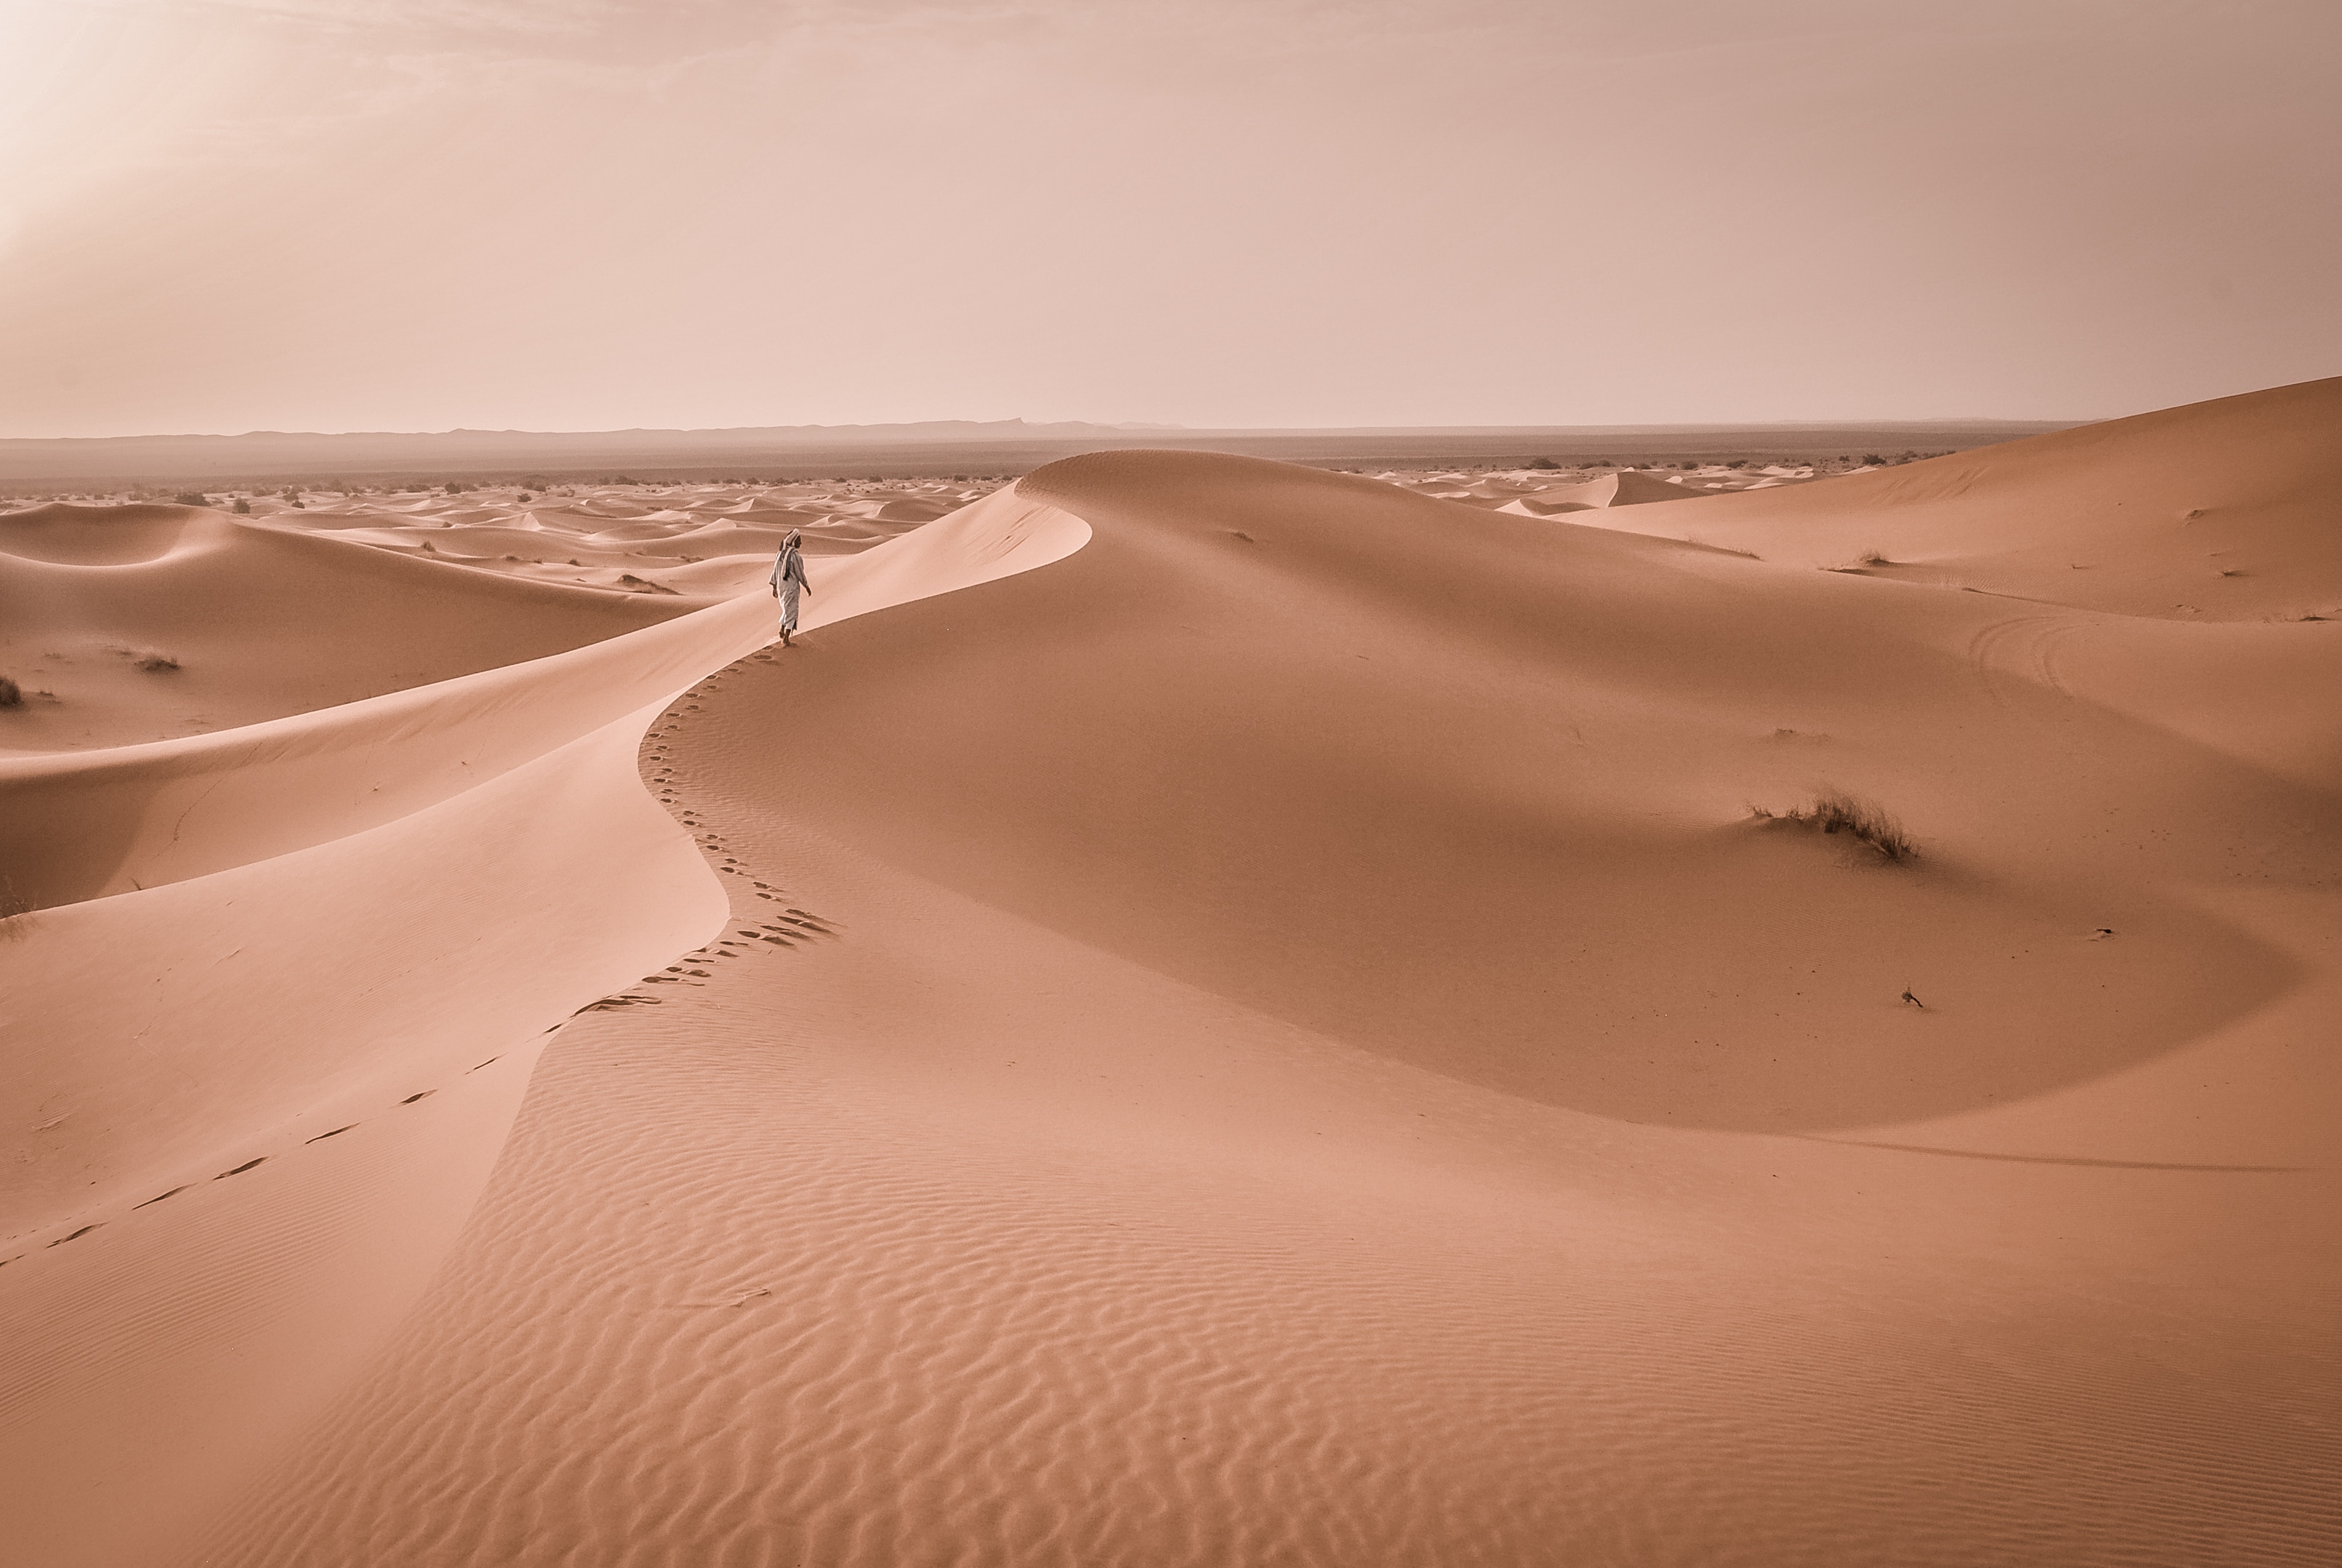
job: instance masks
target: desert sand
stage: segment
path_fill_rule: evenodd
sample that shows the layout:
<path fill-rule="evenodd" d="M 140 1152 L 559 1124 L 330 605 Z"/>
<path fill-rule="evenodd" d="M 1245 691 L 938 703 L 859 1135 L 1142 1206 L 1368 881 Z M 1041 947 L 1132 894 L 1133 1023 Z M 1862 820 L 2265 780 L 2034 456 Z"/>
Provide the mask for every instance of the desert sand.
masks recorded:
<path fill-rule="evenodd" d="M 59 1568 L 754 1564 L 2321 1564 L 2342 1559 L 2342 1385 L 2334 1354 L 2342 971 L 2342 381 L 2323 381 L 1860 473 L 1338 474 L 1186 450 L 1075 456 L 1006 486 L 917 494 L 683 486 L 195 507 L 45 505 L 0 515 L 0 667 L 25 693 L 0 714 L 0 1561 Z M 773 647 L 769 551 L 786 526 L 806 529 L 814 594 L 797 645 Z M 1839 791 L 1877 803 L 1905 837 L 1822 831 L 1811 804 Z"/>

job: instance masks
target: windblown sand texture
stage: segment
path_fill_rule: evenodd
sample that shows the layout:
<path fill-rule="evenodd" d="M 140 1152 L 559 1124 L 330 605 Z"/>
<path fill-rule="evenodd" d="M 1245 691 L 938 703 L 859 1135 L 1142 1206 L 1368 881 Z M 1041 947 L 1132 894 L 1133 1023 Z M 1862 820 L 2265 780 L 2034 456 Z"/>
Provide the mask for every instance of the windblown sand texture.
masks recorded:
<path fill-rule="evenodd" d="M 5 922 L 0 1556 L 65 1565 L 1427 1564 L 2323 1564 L 2342 1556 L 2342 1387 L 2333 1354 L 2342 944 L 2342 382 L 2323 382 L 1864 474 L 1702 495 L 1650 474 L 1363 477 L 1186 452 L 1076 457 L 922 524 L 815 555 L 806 636 L 771 648 L 764 503 L 746 496 L 617 519 L 601 491 L 514 520 L 317 507 L 247 520 L 172 507 L 0 515 L 11 674 L 54 652 L 89 679 L 0 714 L 0 824 L 19 914 Z M 1900 863 L 1794 814 L 1831 788 L 1882 804 L 1918 848 Z M 175 648 L 175 671 L 104 650 Z"/>

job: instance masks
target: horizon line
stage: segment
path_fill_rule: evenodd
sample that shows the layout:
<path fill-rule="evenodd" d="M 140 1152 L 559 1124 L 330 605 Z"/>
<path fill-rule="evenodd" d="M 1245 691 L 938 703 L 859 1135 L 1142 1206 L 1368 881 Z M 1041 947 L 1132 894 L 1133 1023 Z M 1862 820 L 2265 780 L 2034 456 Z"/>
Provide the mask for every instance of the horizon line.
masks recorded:
<path fill-rule="evenodd" d="M 264 428 L 237 431 L 153 431 L 106 434 L 0 435 L 0 443 L 174 441 L 235 441 L 265 438 L 295 439 L 429 438 L 456 436 L 573 438 L 600 436 L 756 434 L 775 432 L 836 433 L 899 431 L 939 427 L 970 427 L 1008 434 L 1076 429 L 1123 434 L 1361 434 L 1461 433 L 1661 432 L 1670 431 L 1860 429 L 1899 426 L 2076 426 L 2121 415 L 2050 416 L 1935 415 L 1559 424 L 1462 424 L 1186 425 L 1161 422 L 945 418 L 829 424 L 816 424 L 741 425 L 643 425 L 571 429 L 498 428 L 460 425 L 433 430 L 361 429 L 329 431 Z"/>

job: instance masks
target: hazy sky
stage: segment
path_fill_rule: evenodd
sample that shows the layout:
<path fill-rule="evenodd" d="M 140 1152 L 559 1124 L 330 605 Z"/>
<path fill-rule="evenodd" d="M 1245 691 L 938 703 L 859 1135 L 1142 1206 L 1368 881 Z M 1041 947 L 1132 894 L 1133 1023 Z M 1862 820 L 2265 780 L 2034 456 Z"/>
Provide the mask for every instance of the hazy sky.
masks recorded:
<path fill-rule="evenodd" d="M 2319 0 L 0 0 L 0 436 L 200 431 L 694 426 L 1024 416 L 1214 425 L 1609 423 L 1960 415 L 2097 417 L 2342 372 L 2342 3 Z"/>

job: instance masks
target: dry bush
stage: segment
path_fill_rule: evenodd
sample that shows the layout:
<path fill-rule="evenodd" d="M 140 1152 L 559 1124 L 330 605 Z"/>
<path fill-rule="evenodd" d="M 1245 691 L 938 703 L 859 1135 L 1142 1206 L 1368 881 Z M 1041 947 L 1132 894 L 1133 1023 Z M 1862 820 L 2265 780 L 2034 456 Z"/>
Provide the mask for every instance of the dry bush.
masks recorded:
<path fill-rule="evenodd" d="M 1828 834 L 1845 831 L 1878 852 L 1887 859 L 1897 862 L 1913 857 L 1917 851 L 1899 822 L 1876 803 L 1837 790 L 1823 790 L 1804 815 Z"/>
<path fill-rule="evenodd" d="M 1806 805 L 1777 817 L 1769 810 L 1751 806 L 1751 814 L 1765 820 L 1783 820 L 1817 826 L 1826 834 L 1847 833 L 1892 863 L 1901 863 L 1917 857 L 1917 848 L 1898 820 L 1876 803 L 1835 788 L 1825 787 Z"/>
<path fill-rule="evenodd" d="M 20 685 L 14 678 L 0 675 L 0 707 L 14 707 L 23 705 L 23 694 Z"/>

